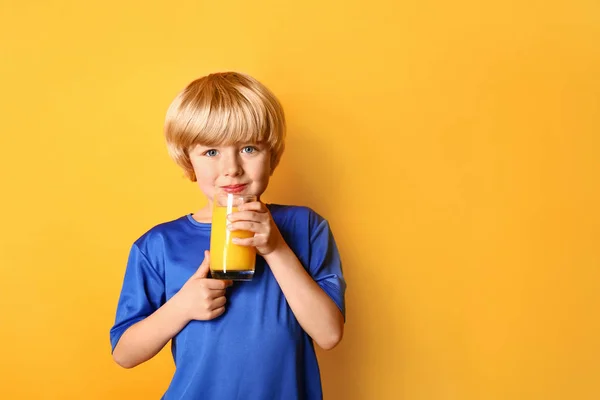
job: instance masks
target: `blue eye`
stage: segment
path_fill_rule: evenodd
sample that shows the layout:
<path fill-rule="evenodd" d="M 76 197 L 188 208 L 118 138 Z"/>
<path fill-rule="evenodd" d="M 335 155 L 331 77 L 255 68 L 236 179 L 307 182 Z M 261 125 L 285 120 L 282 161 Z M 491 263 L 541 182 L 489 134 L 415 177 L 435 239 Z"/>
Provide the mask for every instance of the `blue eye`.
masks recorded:
<path fill-rule="evenodd" d="M 218 153 L 218 151 L 214 149 L 210 149 L 212 150 L 208 150 L 203 154 L 209 157 L 213 157 L 217 155 Z"/>
<path fill-rule="evenodd" d="M 242 152 L 250 154 L 256 151 L 256 148 L 252 146 L 247 146 L 242 149 Z"/>

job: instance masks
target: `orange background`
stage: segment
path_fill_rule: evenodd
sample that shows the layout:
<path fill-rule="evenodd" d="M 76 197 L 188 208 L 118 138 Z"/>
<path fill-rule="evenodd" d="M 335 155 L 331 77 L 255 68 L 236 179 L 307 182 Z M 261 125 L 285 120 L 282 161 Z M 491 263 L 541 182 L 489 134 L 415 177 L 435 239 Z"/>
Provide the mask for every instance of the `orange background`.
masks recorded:
<path fill-rule="evenodd" d="M 129 246 L 149 227 L 195 210 L 204 203 L 199 191 L 168 158 L 161 131 L 166 108 L 177 92 L 193 79 L 212 71 L 235 70 L 250 73 L 271 88 L 285 105 L 289 124 L 288 148 L 267 193 L 267 201 L 309 205 L 330 220 L 343 257 L 348 284 L 346 337 L 332 352 L 319 352 L 326 399 L 459 399 L 600 399 L 599 343 L 600 269 L 600 4 L 585 0 L 535 2 L 458 0 L 330 2 L 234 1 L 1 1 L 0 6 L 0 170 L 1 176 L 0 281 L 1 329 L 0 386 L 3 399 L 159 399 L 174 371 L 168 351 L 132 370 L 122 370 L 111 360 L 108 332 L 112 324 Z"/>

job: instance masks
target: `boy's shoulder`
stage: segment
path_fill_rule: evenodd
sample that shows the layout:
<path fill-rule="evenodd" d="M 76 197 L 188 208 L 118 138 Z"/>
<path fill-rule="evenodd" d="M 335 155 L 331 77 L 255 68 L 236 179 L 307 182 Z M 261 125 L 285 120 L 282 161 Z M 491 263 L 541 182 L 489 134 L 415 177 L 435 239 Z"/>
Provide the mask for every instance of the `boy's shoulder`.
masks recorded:
<path fill-rule="evenodd" d="M 270 203 L 266 205 L 270 211 L 272 215 L 280 214 L 284 215 L 305 216 L 309 216 L 313 214 L 318 215 L 312 208 L 306 206 L 294 205 L 289 205 Z"/>
<path fill-rule="evenodd" d="M 303 221 L 308 222 L 310 226 L 317 226 L 326 219 L 313 209 L 306 206 L 290 205 L 272 204 L 268 204 L 268 207 L 274 220 L 278 222 L 294 222 Z"/>
<path fill-rule="evenodd" d="M 140 236 L 135 240 L 135 244 L 139 246 L 144 243 L 152 242 L 158 240 L 162 240 L 166 237 L 187 230 L 189 224 L 187 215 L 185 215 L 174 219 L 157 224 L 148 229 Z"/>

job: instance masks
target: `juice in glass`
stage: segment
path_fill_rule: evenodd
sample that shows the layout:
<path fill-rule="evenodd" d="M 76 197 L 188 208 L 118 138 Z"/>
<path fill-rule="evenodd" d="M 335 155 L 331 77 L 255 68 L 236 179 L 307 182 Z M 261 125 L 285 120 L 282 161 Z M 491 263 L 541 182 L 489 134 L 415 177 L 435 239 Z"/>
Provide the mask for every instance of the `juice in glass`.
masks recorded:
<path fill-rule="evenodd" d="M 254 236 L 254 232 L 244 231 L 230 231 L 226 229 L 227 221 L 227 215 L 237 211 L 237 206 L 247 202 L 255 201 L 257 197 L 250 195 L 242 195 L 227 193 L 221 193 L 216 195 L 213 203 L 213 208 L 210 245 L 211 261 L 210 269 L 212 278 L 217 279 L 224 279 L 242 281 L 247 281 L 252 280 L 255 269 L 256 252 L 254 247 L 237 245 L 232 242 L 232 238 L 249 238 Z"/>

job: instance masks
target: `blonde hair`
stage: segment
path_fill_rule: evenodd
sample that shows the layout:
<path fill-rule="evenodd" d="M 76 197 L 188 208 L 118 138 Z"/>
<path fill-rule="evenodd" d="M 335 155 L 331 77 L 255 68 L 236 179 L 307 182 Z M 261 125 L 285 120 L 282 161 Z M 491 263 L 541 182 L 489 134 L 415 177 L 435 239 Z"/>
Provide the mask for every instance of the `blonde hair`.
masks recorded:
<path fill-rule="evenodd" d="M 212 146 L 240 143 L 265 143 L 271 151 L 271 174 L 279 162 L 284 149 L 286 127 L 285 118 L 282 106 L 273 93 L 258 81 L 250 76 L 235 72 L 224 72 L 211 74 L 195 80 L 176 96 L 167 112 L 164 129 L 169 154 L 193 182 L 197 180 L 189 156 L 189 151 L 198 144 Z"/>

